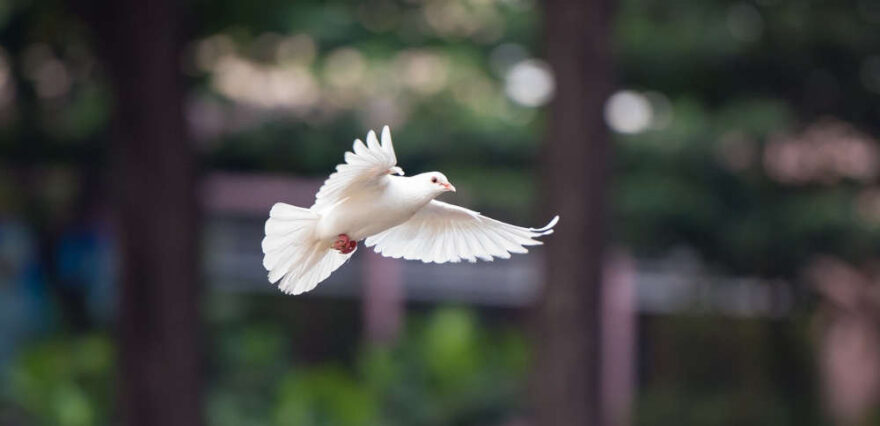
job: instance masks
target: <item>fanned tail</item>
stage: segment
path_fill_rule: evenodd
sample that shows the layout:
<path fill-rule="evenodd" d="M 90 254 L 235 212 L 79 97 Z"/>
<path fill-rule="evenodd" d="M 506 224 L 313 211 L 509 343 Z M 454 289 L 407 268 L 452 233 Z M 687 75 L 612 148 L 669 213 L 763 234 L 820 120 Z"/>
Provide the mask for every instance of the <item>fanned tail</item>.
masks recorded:
<path fill-rule="evenodd" d="M 264 254 L 263 265 L 269 272 L 268 277 L 271 283 L 278 283 L 279 289 L 285 293 L 297 295 L 311 290 L 343 264 L 354 253 L 342 254 L 332 249 L 315 237 L 315 230 L 320 216 L 311 210 L 277 202 L 270 211 L 270 216 L 265 225 L 265 236 L 262 242 L 262 249 Z"/>

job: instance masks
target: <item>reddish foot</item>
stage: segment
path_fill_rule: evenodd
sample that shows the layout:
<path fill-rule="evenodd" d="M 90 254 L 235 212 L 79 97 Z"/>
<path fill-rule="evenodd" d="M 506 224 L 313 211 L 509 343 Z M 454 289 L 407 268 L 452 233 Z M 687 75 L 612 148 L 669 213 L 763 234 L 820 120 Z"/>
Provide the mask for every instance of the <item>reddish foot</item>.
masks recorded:
<path fill-rule="evenodd" d="M 337 239 L 332 245 L 332 249 L 338 250 L 341 254 L 347 254 L 353 252 L 357 246 L 357 242 L 351 239 L 345 234 L 340 234 Z"/>

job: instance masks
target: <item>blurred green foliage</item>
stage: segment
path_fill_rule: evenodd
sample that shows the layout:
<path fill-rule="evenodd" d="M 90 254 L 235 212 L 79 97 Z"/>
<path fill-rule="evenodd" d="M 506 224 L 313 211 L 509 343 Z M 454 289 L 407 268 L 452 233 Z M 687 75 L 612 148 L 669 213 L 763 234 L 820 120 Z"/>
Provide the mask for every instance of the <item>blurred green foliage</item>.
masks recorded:
<path fill-rule="evenodd" d="M 529 359 L 528 346 L 518 329 L 487 322 L 470 309 L 440 308 L 424 313 L 413 313 L 401 340 L 389 346 L 364 344 L 338 360 L 308 362 L 295 352 L 291 344 L 307 337 L 280 322 L 251 321 L 235 325 L 215 323 L 209 347 L 215 370 L 209 382 L 206 409 L 209 425 L 242 425 L 357 426 L 362 425 L 419 426 L 503 424 L 526 415 L 525 383 Z M 815 362 L 809 349 L 809 333 L 798 320 L 750 321 L 679 316 L 665 318 L 643 317 L 642 326 L 649 337 L 639 359 L 651 364 L 635 407 L 634 424 L 646 426 L 675 424 L 685 426 L 760 424 L 823 425 L 813 377 L 803 374 Z M 10 369 L 10 379 L 1 391 L 8 403 L 0 406 L 0 419 L 13 419 L 11 423 L 67 426 L 111 424 L 114 363 L 111 342 L 103 335 L 87 335 L 77 338 L 50 339 L 27 346 Z"/>
<path fill-rule="evenodd" d="M 9 414 L 13 419 L 16 415 L 12 413 L 19 410 L 25 418 L 33 419 L 33 424 L 65 426 L 85 426 L 99 424 L 108 424 L 112 406 L 114 353 L 112 344 L 107 337 L 99 334 L 93 334 L 78 337 L 64 336 L 37 342 L 24 348 L 9 369 L 7 385 L 1 391 L 11 404 Z M 10 424 L 19 424 L 10 418 Z M 0 414 L 0 420 L 7 416 Z"/>
<path fill-rule="evenodd" d="M 212 425 L 250 424 L 255 425 L 351 426 L 366 425 L 448 425 L 497 424 L 515 414 L 522 403 L 528 352 L 523 337 L 512 329 L 486 328 L 471 311 L 458 308 L 441 308 L 427 314 L 412 316 L 404 336 L 391 346 L 365 344 L 354 353 L 350 362 L 287 363 L 292 355 L 281 327 L 249 325 L 219 335 L 217 355 L 221 366 L 208 397 L 208 414 Z"/>
<path fill-rule="evenodd" d="M 221 328 L 210 345 L 219 367 L 206 397 L 209 424 L 220 426 L 231 425 L 363 426 L 373 425 L 455 425 L 498 424 L 516 414 L 522 403 L 527 362 L 527 347 L 522 337 L 511 328 L 494 329 L 483 326 L 472 311 L 459 308 L 442 308 L 413 318 L 401 340 L 390 346 L 365 344 L 355 352 L 351 363 L 326 362 L 310 363 L 292 360 L 283 327 L 252 324 Z M 10 380 L 2 390 L 11 405 L 0 410 L 0 419 L 16 418 L 20 423 L 68 426 L 111 424 L 114 364 L 111 341 L 104 335 L 88 335 L 75 338 L 49 339 L 26 347 L 10 370 Z"/>

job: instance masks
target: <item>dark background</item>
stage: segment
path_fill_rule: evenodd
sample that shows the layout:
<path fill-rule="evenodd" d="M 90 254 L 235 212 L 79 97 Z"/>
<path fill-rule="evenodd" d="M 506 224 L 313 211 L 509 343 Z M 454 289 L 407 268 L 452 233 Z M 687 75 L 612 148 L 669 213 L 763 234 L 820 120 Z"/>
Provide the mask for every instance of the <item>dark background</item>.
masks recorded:
<path fill-rule="evenodd" d="M 0 424 L 7 425 L 695 425 L 875 425 L 880 389 L 880 144 L 880 3 L 869 0 L 679 0 L 476 0 L 264 1 L 0 0 Z M 558 231 L 528 255 L 488 264 L 430 265 L 384 259 L 364 249 L 315 291 L 298 297 L 284 296 L 265 280 L 259 245 L 269 207 L 278 200 L 305 207 L 353 140 L 389 123 L 400 164 L 408 174 L 441 169 L 459 189 L 447 200 L 517 224 L 536 227 L 560 213 Z"/>

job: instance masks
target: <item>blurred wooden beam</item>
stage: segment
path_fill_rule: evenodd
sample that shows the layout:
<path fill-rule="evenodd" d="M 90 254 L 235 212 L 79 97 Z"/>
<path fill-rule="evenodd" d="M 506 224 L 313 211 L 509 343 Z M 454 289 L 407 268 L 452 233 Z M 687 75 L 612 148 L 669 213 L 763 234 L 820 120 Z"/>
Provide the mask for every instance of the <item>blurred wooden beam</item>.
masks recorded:
<path fill-rule="evenodd" d="M 545 206 L 562 217 L 556 231 L 547 243 L 547 260 L 544 290 L 536 309 L 536 356 L 532 391 L 535 425 L 601 425 L 603 420 L 601 389 L 601 281 L 608 224 L 606 202 L 610 165 L 610 140 L 603 118 L 603 106 L 612 89 L 612 61 L 611 52 L 612 0 L 546 0 L 545 5 L 545 39 L 546 55 L 556 80 L 556 91 L 549 116 L 543 159 Z"/>
<path fill-rule="evenodd" d="M 602 288 L 602 345 L 601 392 L 603 412 L 603 424 L 610 426 L 624 426 L 631 424 L 631 412 L 636 389 L 636 364 L 638 321 L 638 312 L 635 279 L 636 274 L 634 260 L 623 250 L 613 250 L 606 257 Z"/>
<path fill-rule="evenodd" d="M 362 306 L 366 340 L 372 343 L 383 345 L 392 343 L 397 339 L 403 319 L 405 305 L 404 288 L 401 260 L 384 257 L 376 253 L 371 249 L 361 245 L 360 250 L 363 250 L 364 270 L 362 274 L 363 292 Z"/>
<path fill-rule="evenodd" d="M 196 426 L 201 424 L 198 289 L 199 276 L 196 175 L 197 161 L 193 148 L 187 141 L 182 107 L 184 88 L 180 70 L 182 11 L 183 3 L 173 0 L 79 0 L 78 4 L 94 31 L 100 54 L 109 71 L 114 99 L 110 175 L 122 261 L 120 301 L 118 308 L 119 374 L 118 380 L 121 423 L 129 425 Z"/>

